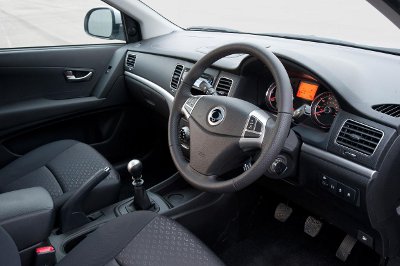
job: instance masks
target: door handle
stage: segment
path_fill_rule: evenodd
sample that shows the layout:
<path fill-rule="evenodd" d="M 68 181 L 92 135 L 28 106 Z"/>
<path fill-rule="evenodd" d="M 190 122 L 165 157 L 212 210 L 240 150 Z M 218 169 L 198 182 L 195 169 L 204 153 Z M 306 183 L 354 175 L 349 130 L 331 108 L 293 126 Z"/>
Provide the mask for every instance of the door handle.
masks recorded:
<path fill-rule="evenodd" d="M 68 70 L 65 70 L 64 75 L 67 81 L 70 82 L 81 82 L 88 81 L 92 78 L 93 74 L 93 70 L 77 69 L 73 70 L 72 69 Z"/>

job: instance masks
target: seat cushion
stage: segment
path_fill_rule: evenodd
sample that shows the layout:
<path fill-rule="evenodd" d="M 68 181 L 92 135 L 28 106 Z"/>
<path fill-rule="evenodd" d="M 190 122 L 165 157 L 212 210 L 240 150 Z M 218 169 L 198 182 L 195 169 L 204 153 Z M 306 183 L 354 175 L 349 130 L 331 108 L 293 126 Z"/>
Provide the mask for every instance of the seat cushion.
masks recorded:
<path fill-rule="evenodd" d="M 119 189 L 120 185 L 119 176 L 106 159 L 90 146 L 74 140 L 62 140 L 45 145 L 34 150 L 16 160 L 0 170 L 0 193 L 21 189 L 40 186 L 46 189 L 53 198 L 56 208 L 58 208 L 67 200 L 70 195 L 95 173 L 99 170 L 108 166 L 112 169 L 111 174 L 92 191 L 84 204 L 85 210 L 92 211 L 106 206 L 114 202 L 118 199 Z"/>
<path fill-rule="evenodd" d="M 129 266 L 133 265 L 138 266 L 144 265 L 148 266 L 157 265 L 172 265 L 176 266 L 181 265 L 223 265 L 216 255 L 211 252 L 206 246 L 186 229 L 174 221 L 170 219 L 152 212 L 144 211 L 138 211 L 117 218 L 105 224 L 90 235 L 72 250 L 58 265 L 65 266 L 73 266 L 86 265 Z"/>
<path fill-rule="evenodd" d="M 20 266 L 21 264 L 20 258 L 17 247 L 13 240 L 7 232 L 0 226 L 0 259 L 1 265 L 14 266 Z"/>

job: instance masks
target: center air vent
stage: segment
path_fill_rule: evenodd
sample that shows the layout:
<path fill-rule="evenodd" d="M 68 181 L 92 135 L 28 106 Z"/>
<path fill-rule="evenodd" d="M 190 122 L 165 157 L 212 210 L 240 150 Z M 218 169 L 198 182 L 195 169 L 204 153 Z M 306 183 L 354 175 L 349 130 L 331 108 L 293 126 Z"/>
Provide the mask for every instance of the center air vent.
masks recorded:
<path fill-rule="evenodd" d="M 374 153 L 379 143 L 383 136 L 383 132 L 379 130 L 355 121 L 351 120 L 347 120 L 342 127 L 336 139 L 336 143 L 369 156 Z"/>
<path fill-rule="evenodd" d="M 373 109 L 381 113 L 394 117 L 400 117 L 400 104 L 379 104 L 381 105 L 376 105 L 372 106 Z"/>
<path fill-rule="evenodd" d="M 170 87 L 175 90 L 178 88 L 181 78 L 183 73 L 184 67 L 183 65 L 178 64 L 175 69 L 172 77 Z"/>
<path fill-rule="evenodd" d="M 218 95 L 225 96 L 227 96 L 232 86 L 233 82 L 233 80 L 225 77 L 221 77 L 218 82 L 216 87 L 216 91 Z"/>
<path fill-rule="evenodd" d="M 126 65 L 130 71 L 131 70 L 134 68 L 136 60 L 136 54 L 128 53 L 126 59 Z"/>

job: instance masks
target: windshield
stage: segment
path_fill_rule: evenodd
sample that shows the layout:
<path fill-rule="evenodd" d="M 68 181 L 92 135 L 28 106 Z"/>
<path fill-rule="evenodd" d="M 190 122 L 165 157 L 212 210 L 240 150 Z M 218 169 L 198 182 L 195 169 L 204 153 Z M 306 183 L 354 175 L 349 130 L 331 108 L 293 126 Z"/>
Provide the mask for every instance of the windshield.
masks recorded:
<path fill-rule="evenodd" d="M 400 30 L 388 19 L 365 0 L 253 0 L 240 1 L 224 0 L 202 0 L 201 2 L 173 0 L 166 1 L 158 0 L 143 0 L 143 2 L 182 28 L 199 27 L 227 28 L 247 33 L 301 35 L 308 38 L 315 39 L 325 38 L 352 43 L 360 45 L 396 49 L 400 49 Z"/>

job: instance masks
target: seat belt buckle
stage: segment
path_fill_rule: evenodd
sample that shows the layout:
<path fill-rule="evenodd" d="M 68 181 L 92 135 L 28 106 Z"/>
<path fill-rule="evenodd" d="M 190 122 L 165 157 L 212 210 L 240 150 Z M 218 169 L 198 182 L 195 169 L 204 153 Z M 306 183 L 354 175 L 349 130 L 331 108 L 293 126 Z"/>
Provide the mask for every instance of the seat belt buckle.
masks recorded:
<path fill-rule="evenodd" d="M 55 250 L 53 246 L 42 246 L 44 247 L 40 247 L 36 248 L 36 261 L 35 265 L 38 266 L 54 266 L 56 262 Z"/>

